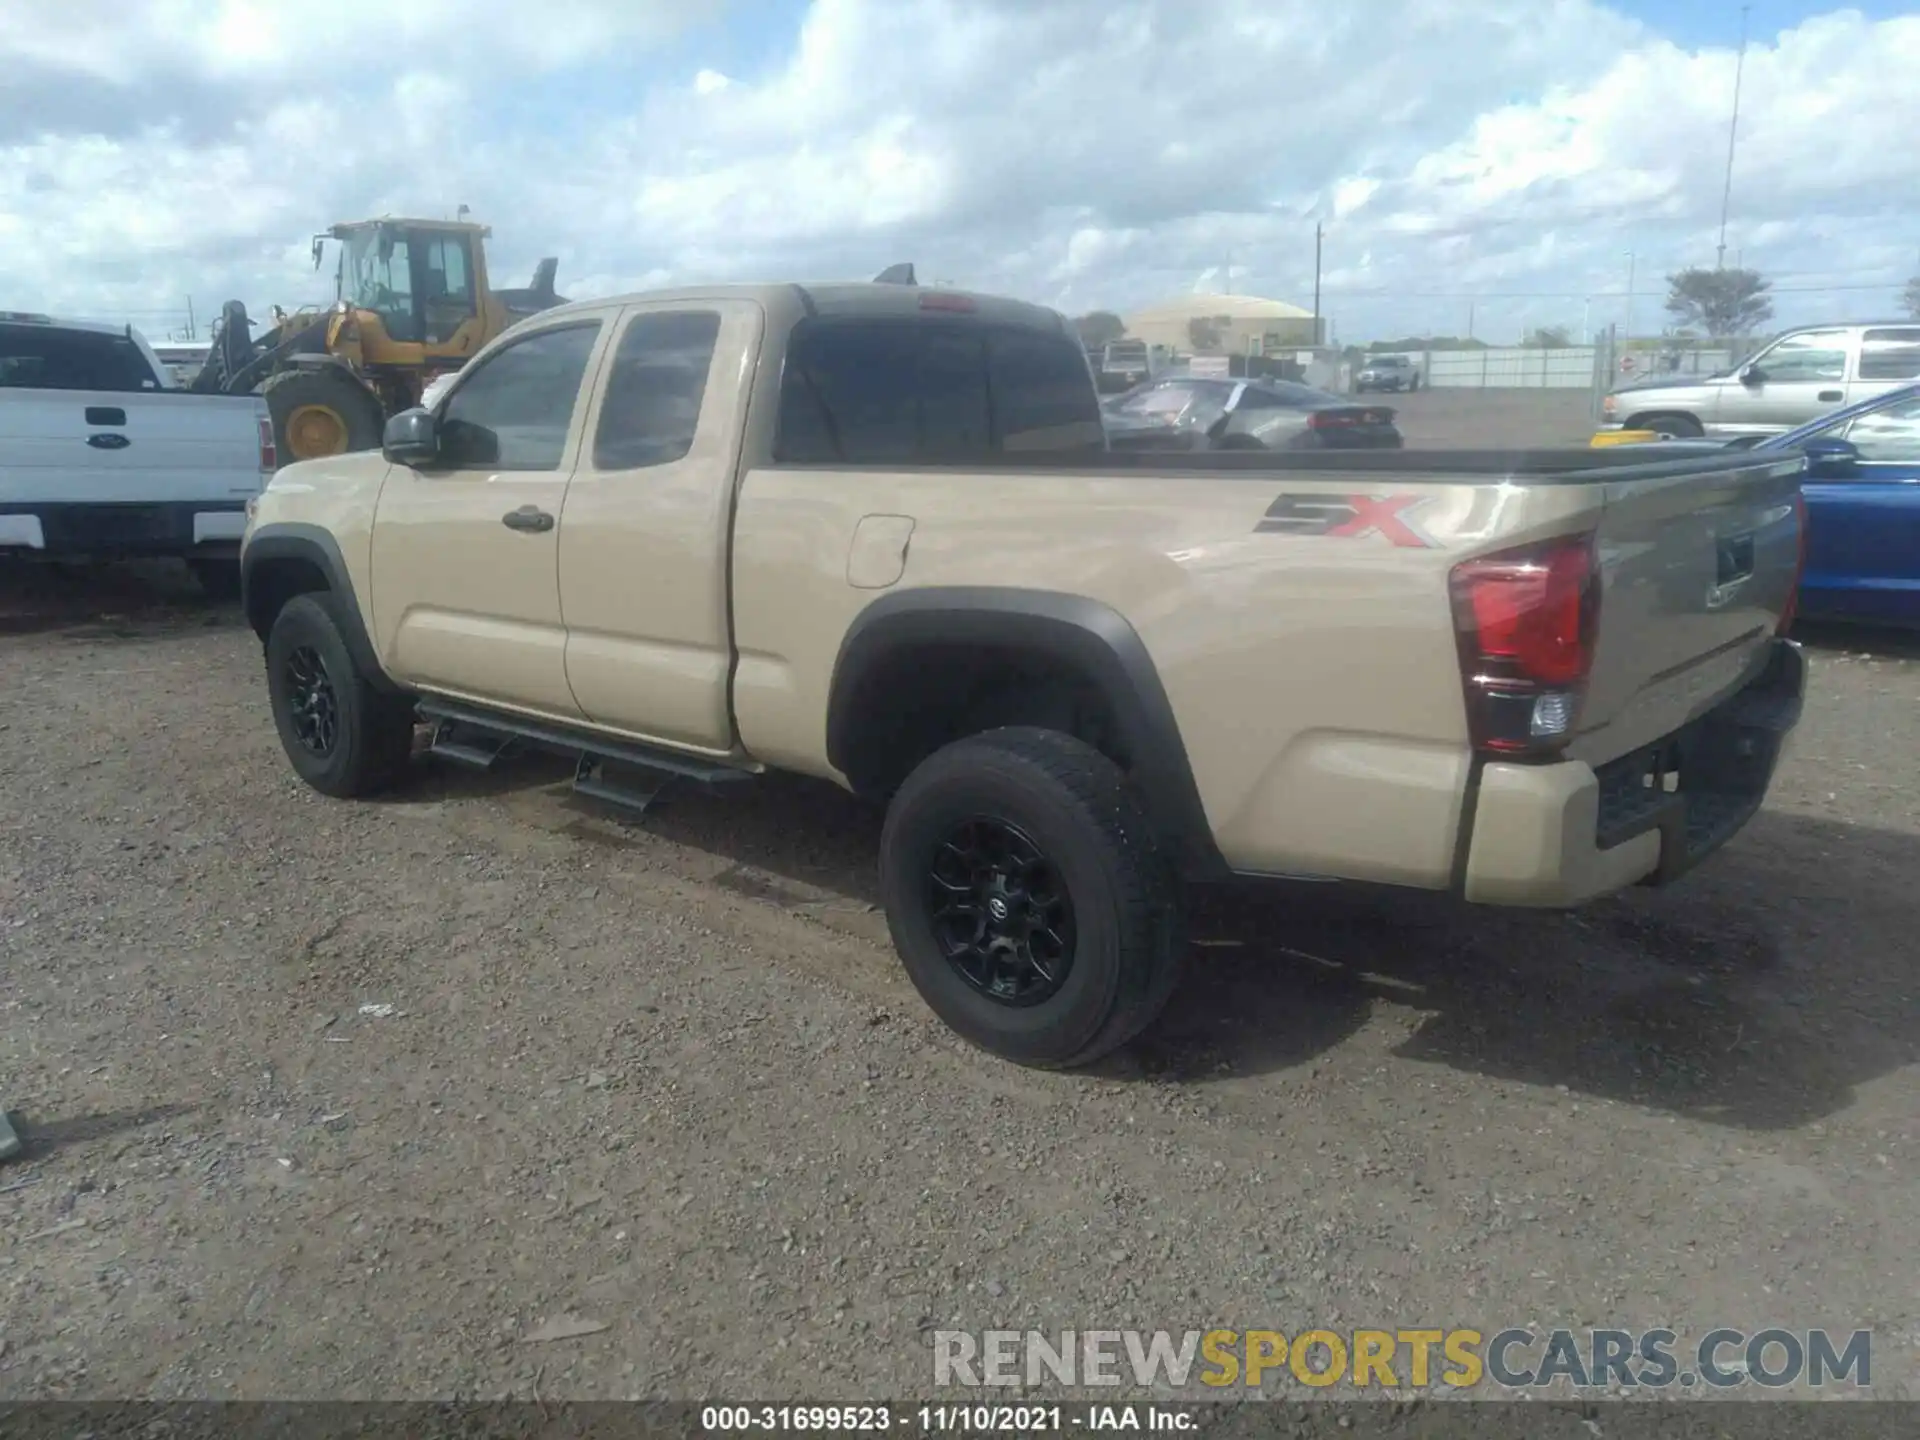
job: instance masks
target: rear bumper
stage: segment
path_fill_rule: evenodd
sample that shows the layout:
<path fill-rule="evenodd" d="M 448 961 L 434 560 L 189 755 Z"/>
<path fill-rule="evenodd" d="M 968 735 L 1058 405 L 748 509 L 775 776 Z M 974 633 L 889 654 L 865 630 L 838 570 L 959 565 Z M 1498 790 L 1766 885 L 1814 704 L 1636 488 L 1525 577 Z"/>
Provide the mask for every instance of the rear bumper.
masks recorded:
<path fill-rule="evenodd" d="M 1567 907 L 1637 884 L 1666 884 L 1680 877 L 1736 834 L 1759 809 L 1771 782 L 1783 742 L 1800 717 L 1808 667 L 1799 646 L 1776 639 L 1760 674 L 1718 707 L 1656 742 L 1596 768 L 1573 760 L 1538 766 L 1489 762 L 1480 773 L 1462 882 L 1466 900 L 1516 906 Z"/>
<path fill-rule="evenodd" d="M 246 521 L 245 499 L 145 504 L 123 503 L 58 503 L 0 504 L 0 555 L 42 559 L 85 560 L 168 557 L 211 558 L 237 556 Z"/>

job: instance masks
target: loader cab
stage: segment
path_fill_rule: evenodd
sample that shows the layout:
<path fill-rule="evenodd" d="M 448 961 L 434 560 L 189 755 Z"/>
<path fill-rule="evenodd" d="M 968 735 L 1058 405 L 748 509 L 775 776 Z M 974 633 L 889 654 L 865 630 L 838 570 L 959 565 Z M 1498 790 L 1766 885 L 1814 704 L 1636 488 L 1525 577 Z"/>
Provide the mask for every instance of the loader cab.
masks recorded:
<path fill-rule="evenodd" d="M 484 251 L 475 242 L 486 230 L 472 225 L 384 221 L 337 226 L 328 234 L 341 242 L 336 296 L 353 308 L 375 314 L 388 340 L 434 352 L 448 347 L 474 349 L 483 337 L 461 331 L 481 317 L 479 298 L 485 294 Z"/>

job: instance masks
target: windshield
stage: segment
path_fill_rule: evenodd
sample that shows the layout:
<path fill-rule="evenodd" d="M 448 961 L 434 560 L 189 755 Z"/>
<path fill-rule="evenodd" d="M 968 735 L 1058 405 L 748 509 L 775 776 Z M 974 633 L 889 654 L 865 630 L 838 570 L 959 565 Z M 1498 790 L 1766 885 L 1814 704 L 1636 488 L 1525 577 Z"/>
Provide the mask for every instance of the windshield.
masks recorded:
<path fill-rule="evenodd" d="M 413 313 L 409 246 L 404 238 L 394 237 L 383 253 L 378 229 L 371 228 L 354 232 L 343 245 L 340 296 L 353 306 L 378 313 L 389 334 L 396 338 L 410 338 Z"/>

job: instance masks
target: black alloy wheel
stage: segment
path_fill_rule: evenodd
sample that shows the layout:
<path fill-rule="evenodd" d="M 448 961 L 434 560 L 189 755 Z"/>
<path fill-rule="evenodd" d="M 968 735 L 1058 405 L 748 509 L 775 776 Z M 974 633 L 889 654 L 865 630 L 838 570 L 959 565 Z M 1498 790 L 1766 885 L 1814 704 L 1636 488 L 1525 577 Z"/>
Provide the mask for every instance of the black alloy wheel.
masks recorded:
<path fill-rule="evenodd" d="M 941 843 L 927 872 L 925 893 L 929 919 L 946 961 L 967 985 L 989 999 L 1008 1006 L 1024 1007 L 1042 1004 L 1058 993 L 1073 968 L 1076 936 L 1072 901 L 1059 870 L 1026 832 L 1003 820 L 975 818 L 963 822 Z"/>
<path fill-rule="evenodd" d="M 290 727 L 299 744 L 310 754 L 324 759 L 333 753 L 339 735 L 339 705 L 332 681 L 323 659 L 313 646 L 300 646 L 288 655 L 284 667 L 285 701 Z"/>

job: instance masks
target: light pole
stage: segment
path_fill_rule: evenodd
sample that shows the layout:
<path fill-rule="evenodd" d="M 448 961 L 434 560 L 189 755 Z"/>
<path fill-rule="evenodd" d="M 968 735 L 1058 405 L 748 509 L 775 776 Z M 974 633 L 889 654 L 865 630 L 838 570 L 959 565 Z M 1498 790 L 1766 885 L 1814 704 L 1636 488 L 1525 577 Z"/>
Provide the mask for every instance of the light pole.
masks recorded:
<path fill-rule="evenodd" d="M 1315 235 L 1314 282 L 1313 301 L 1313 327 L 1314 343 L 1316 347 L 1322 345 L 1321 330 L 1321 297 L 1323 228 L 1321 222 L 1316 222 Z"/>
<path fill-rule="evenodd" d="M 1747 47 L 1749 4 L 1741 7 L 1741 34 L 1737 57 L 1733 98 L 1729 129 L 1729 137 L 1716 261 L 1716 270 L 1724 269 L 1724 258 L 1735 154 L 1745 51 Z"/>
<path fill-rule="evenodd" d="M 1625 300 L 1625 314 L 1623 324 L 1623 338 L 1630 339 L 1633 323 L 1634 291 L 1636 257 L 1634 251 L 1627 251 L 1626 256 L 1628 267 Z"/>

